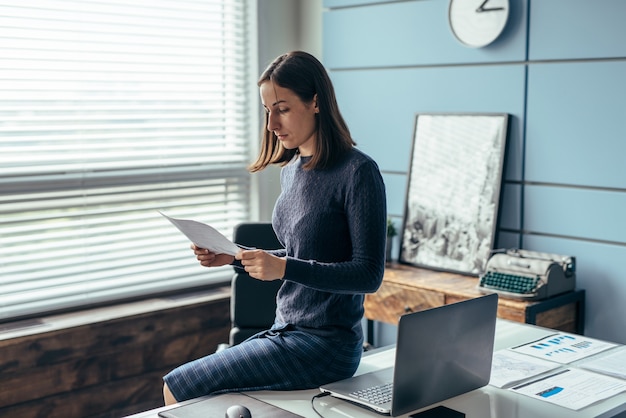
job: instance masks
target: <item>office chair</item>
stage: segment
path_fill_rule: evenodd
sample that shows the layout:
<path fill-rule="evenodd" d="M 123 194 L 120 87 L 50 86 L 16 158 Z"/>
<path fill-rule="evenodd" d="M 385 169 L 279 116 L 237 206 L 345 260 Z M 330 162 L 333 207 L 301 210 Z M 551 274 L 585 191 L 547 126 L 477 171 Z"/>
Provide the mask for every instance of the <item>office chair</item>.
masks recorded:
<path fill-rule="evenodd" d="M 279 280 L 267 282 L 251 278 L 244 270 L 236 268 L 231 283 L 231 318 L 232 326 L 229 337 L 229 346 L 238 344 L 256 333 L 270 328 L 274 321 L 276 308 L 276 295 L 283 282 Z M 253 247 L 266 250 L 283 248 L 276 236 L 270 223 L 258 222 L 244 222 L 236 226 L 233 233 L 233 242 L 248 247 Z"/>
<path fill-rule="evenodd" d="M 238 344 L 257 333 L 269 329 L 273 324 L 275 318 L 276 304 L 276 295 L 283 282 L 279 280 L 266 282 L 252 278 L 243 270 L 235 267 L 235 272 L 231 281 L 231 329 L 228 343 L 219 345 L 216 351 Z M 235 226 L 233 233 L 233 242 L 248 247 L 253 247 L 266 250 L 279 249 L 283 247 L 278 240 L 270 223 L 258 222 L 244 222 Z M 363 343 L 364 352 L 374 347 L 368 343 Z"/>

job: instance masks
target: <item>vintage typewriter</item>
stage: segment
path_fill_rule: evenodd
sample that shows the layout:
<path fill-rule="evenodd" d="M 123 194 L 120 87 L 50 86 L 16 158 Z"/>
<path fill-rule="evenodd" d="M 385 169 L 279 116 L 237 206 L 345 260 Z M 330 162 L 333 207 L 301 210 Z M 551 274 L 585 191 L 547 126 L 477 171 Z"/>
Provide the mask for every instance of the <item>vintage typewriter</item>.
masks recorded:
<path fill-rule="evenodd" d="M 504 252 L 493 254 L 488 261 L 484 273 L 479 276 L 479 290 L 484 293 L 491 293 L 495 292 L 505 297 L 528 300 L 536 300 L 543 299 L 575 289 L 575 257 L 516 249 L 509 249 Z"/>

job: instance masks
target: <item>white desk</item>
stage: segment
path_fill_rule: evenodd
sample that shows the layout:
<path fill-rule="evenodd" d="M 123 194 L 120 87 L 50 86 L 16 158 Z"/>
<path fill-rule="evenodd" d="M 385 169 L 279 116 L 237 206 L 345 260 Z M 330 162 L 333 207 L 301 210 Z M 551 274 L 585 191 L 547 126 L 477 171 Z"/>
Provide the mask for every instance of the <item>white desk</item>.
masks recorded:
<path fill-rule="evenodd" d="M 466 414 L 466 418 L 525 418 L 554 417 L 583 418 L 612 417 L 622 413 L 626 414 L 626 392 L 577 411 L 570 410 L 553 404 L 491 386 L 487 386 L 439 403 Z M 307 390 L 305 391 L 264 391 L 247 393 L 255 398 L 308 418 L 319 418 L 310 405 L 313 395 L 319 394 L 319 390 Z M 542 338 L 555 332 L 554 330 L 498 319 L 496 333 L 495 350 L 519 345 Z M 325 418 L 344 418 L 383 417 L 383 416 L 341 400 L 330 397 L 315 399 L 316 410 Z M 363 356 L 357 374 L 363 373 L 393 364 L 394 354 L 393 348 L 372 351 Z M 169 406 L 133 415 L 132 418 L 158 418 L 158 412 L 175 406 Z M 194 400 L 174 405 L 179 406 Z"/>

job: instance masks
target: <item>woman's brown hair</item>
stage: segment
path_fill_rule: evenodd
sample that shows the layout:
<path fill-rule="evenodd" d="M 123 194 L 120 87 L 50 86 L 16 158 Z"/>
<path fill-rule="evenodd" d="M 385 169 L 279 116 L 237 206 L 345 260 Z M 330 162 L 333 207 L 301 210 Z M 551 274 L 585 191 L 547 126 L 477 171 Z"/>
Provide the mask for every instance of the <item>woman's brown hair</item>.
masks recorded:
<path fill-rule="evenodd" d="M 317 104 L 319 111 L 317 115 L 317 134 L 316 149 L 311 159 L 303 167 L 307 169 L 324 168 L 330 167 L 336 159 L 355 145 L 348 128 L 339 110 L 333 86 L 331 81 L 324 67 L 314 56 L 302 51 L 292 51 L 276 58 L 266 69 L 258 80 L 258 86 L 266 82 L 272 82 L 283 88 L 291 89 L 304 103 L 311 103 L 317 93 Z M 247 168 L 253 173 L 262 170 L 271 164 L 286 165 L 297 154 L 297 149 L 285 149 L 277 138 L 274 133 L 264 128 L 258 159 Z M 264 127 L 268 122 L 268 116 L 266 112 Z"/>

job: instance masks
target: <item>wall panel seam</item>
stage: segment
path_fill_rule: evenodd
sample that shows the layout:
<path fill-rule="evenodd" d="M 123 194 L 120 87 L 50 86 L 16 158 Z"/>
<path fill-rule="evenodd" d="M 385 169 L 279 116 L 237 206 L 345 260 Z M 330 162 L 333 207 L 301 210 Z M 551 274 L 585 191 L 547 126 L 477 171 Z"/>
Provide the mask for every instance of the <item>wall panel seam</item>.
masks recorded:
<path fill-rule="evenodd" d="M 337 72 L 358 71 L 383 70 L 399 70 L 410 69 L 433 68 L 479 67 L 490 66 L 508 66 L 531 65 L 579 63 L 604 62 L 626 62 L 626 57 L 610 57 L 606 58 L 592 58 L 570 59 L 533 60 L 519 61 L 474 62 L 460 63 L 434 64 L 391 65 L 387 66 L 382 65 L 376 66 L 342 67 L 328 67 L 329 71 Z"/>

